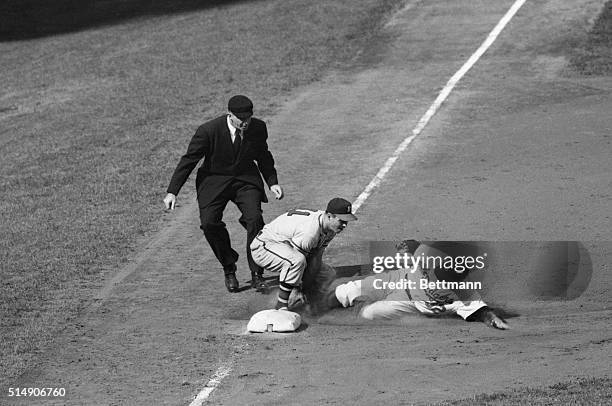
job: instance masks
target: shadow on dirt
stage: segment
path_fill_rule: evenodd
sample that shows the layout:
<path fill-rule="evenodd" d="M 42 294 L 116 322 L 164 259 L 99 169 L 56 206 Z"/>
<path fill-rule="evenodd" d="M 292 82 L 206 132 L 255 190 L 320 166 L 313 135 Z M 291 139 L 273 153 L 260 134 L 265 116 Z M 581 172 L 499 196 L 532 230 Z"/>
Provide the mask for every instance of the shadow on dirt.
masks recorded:
<path fill-rule="evenodd" d="M 264 281 L 265 280 L 269 287 L 267 290 L 260 292 L 264 294 L 269 294 L 271 290 L 278 287 L 278 277 L 274 276 L 270 276 L 272 277 L 264 277 Z M 253 288 L 248 282 L 246 285 L 242 285 L 238 290 L 238 293 L 253 289 Z"/>
<path fill-rule="evenodd" d="M 240 0 L 72 0 L 3 0 L 0 4 L 0 41 L 5 42 L 31 39 L 83 30 L 94 27 L 115 24 L 129 19 L 186 12 L 202 9 L 218 7 L 240 2 Z"/>

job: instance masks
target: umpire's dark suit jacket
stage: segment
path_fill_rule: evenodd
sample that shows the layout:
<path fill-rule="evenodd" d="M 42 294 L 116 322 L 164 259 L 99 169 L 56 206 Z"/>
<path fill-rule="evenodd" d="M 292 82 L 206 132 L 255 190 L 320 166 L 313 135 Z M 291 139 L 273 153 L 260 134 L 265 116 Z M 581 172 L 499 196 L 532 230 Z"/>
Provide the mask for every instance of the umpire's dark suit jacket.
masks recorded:
<path fill-rule="evenodd" d="M 199 207 L 203 208 L 210 204 L 233 180 L 240 180 L 254 185 L 261 190 L 262 195 L 261 200 L 267 202 L 260 171 L 269 186 L 277 184 L 278 180 L 273 157 L 268 149 L 267 140 L 268 135 L 266 125 L 263 121 L 252 117 L 249 127 L 242 135 L 242 142 L 238 155 L 234 157 L 230 133 L 227 123 L 227 116 L 224 115 L 200 125 L 189 144 L 186 154 L 182 156 L 171 179 L 167 192 L 177 195 L 180 190 L 199 161 L 204 157 L 204 163 L 198 170 L 196 181 Z"/>

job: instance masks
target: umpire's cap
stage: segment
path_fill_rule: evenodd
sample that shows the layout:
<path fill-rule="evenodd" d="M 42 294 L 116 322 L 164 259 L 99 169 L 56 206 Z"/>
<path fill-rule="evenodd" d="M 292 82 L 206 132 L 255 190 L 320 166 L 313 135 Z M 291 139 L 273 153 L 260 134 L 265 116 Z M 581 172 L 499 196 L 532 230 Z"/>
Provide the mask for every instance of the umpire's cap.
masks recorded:
<path fill-rule="evenodd" d="M 251 100 L 247 96 L 241 95 L 235 95 L 230 98 L 228 104 L 228 110 L 241 120 L 245 120 L 253 115 L 253 104 Z"/>

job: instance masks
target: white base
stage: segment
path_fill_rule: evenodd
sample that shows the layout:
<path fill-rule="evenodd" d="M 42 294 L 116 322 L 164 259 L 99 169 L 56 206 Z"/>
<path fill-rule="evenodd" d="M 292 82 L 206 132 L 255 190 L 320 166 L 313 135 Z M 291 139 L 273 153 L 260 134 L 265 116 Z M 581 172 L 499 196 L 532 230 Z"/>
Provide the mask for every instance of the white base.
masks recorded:
<path fill-rule="evenodd" d="M 298 329 L 301 324 L 301 318 L 299 314 L 286 310 L 279 310 L 272 309 L 268 310 L 264 310 L 256 313 L 251 317 L 246 329 L 250 332 L 292 332 Z"/>

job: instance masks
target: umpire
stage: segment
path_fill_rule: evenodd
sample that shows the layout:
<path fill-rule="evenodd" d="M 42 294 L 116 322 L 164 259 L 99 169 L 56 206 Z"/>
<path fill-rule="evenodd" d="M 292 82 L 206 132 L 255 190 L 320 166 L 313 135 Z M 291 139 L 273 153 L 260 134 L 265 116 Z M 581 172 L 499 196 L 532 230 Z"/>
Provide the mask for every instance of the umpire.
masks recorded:
<path fill-rule="evenodd" d="M 262 276 L 264 270 L 253 261 L 249 247 L 254 238 L 264 225 L 262 214 L 261 203 L 267 201 L 261 174 L 275 197 L 280 200 L 283 196 L 283 191 L 279 185 L 273 157 L 266 142 L 268 136 L 266 124 L 261 120 L 253 117 L 253 103 L 247 96 L 237 95 L 230 98 L 227 113 L 203 124 L 197 129 L 189 144 L 187 151 L 181 158 L 172 176 L 164 202 L 166 209 L 174 210 L 176 202 L 176 196 L 200 160 L 204 157 L 204 162 L 197 171 L 196 184 L 201 226 L 206 239 L 223 268 L 225 276 L 225 285 L 229 292 L 238 292 L 239 285 L 236 275 L 236 261 L 240 255 L 232 248 L 229 234 L 222 219 L 224 210 L 228 201 L 232 201 L 241 212 L 240 223 L 247 231 L 247 258 L 252 277 L 251 286 L 258 291 L 265 291 L 267 286 Z"/>

